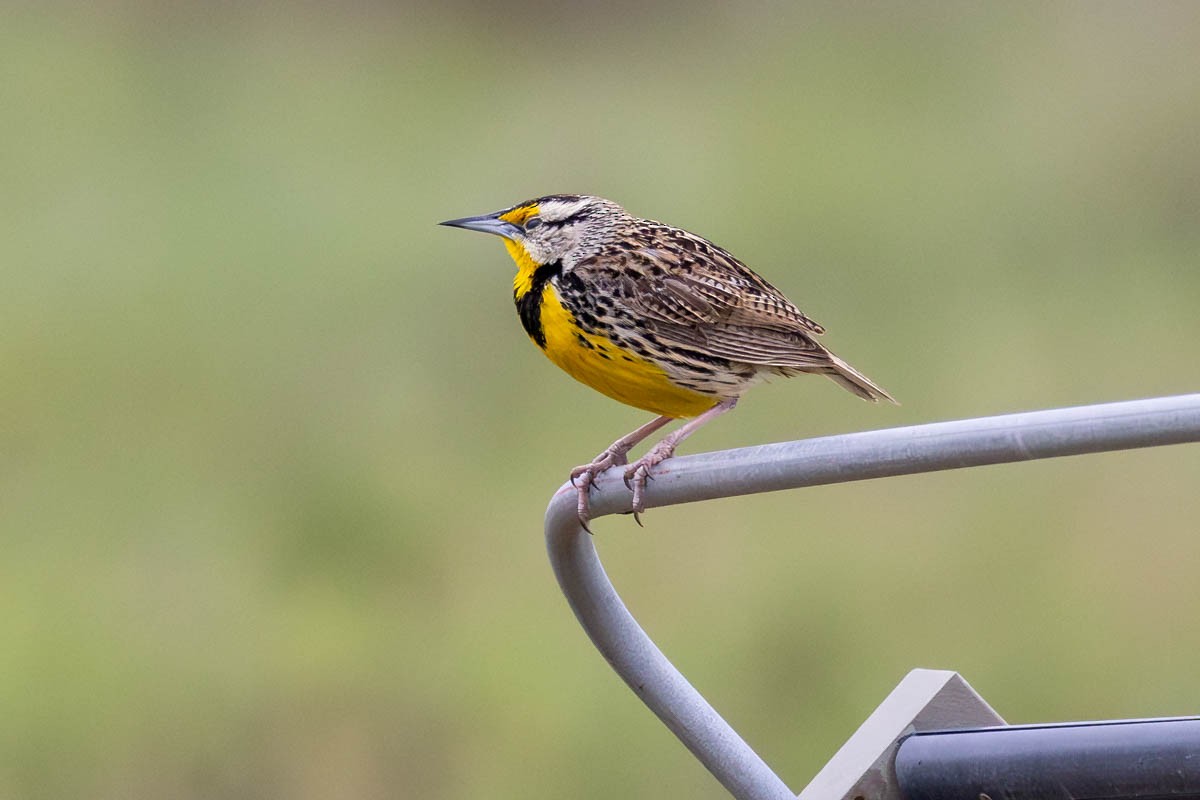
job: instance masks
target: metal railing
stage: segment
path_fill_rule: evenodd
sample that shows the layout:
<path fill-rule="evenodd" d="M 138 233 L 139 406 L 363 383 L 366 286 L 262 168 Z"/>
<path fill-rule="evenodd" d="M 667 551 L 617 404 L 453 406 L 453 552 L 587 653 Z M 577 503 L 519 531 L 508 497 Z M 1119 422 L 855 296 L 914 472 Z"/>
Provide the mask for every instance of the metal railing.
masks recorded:
<path fill-rule="evenodd" d="M 658 468 L 646 494 L 647 508 L 764 492 L 958 468 L 1200 441 L 1200 394 L 1195 394 L 928 424 L 788 442 L 673 458 Z M 578 523 L 574 490 L 568 482 L 553 496 L 545 516 L 545 536 L 552 567 L 569 604 L 596 647 L 626 683 L 738 800 L 794 800 L 796 795 L 715 711 L 662 654 L 629 613 L 604 572 L 591 537 Z M 593 518 L 630 511 L 630 496 L 617 469 L 599 477 L 591 503 Z"/>

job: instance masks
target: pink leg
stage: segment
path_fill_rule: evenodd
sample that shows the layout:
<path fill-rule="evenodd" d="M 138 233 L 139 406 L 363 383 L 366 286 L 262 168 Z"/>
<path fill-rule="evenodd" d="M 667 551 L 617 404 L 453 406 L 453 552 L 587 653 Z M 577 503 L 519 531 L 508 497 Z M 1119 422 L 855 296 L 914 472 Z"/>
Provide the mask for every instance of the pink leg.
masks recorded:
<path fill-rule="evenodd" d="M 579 466 L 573 469 L 570 474 L 571 481 L 578 491 L 577 513 L 583 529 L 588 530 L 589 515 L 589 491 L 596 477 L 610 467 L 628 464 L 626 457 L 630 449 L 664 426 L 673 421 L 672 417 L 660 416 L 617 440 L 588 464 Z"/>
<path fill-rule="evenodd" d="M 679 444 L 697 430 L 715 418 L 731 410 L 736 406 L 737 397 L 722 401 L 665 437 L 626 470 L 625 481 L 633 493 L 632 507 L 635 518 L 640 525 L 640 514 L 644 512 L 644 490 L 652 468 L 671 457 Z"/>

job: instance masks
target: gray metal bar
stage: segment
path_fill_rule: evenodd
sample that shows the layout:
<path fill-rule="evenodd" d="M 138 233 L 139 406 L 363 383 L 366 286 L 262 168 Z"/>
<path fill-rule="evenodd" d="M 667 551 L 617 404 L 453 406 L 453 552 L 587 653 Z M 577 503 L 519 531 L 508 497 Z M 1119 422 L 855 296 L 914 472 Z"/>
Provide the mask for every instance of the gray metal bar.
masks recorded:
<path fill-rule="evenodd" d="M 647 508 L 716 498 L 897 475 L 1116 450 L 1200 441 L 1200 394 L 1006 415 L 834 436 L 674 458 L 658 467 L 646 496 Z M 668 661 L 630 615 L 605 574 L 590 537 L 575 519 L 575 492 L 568 482 L 553 497 L 546 512 L 545 531 L 548 553 L 559 584 L 586 633 L 620 676 L 736 798 L 743 800 L 794 798 L 794 794 Z M 593 518 L 630 510 L 630 496 L 617 469 L 599 477 L 592 499 Z"/>

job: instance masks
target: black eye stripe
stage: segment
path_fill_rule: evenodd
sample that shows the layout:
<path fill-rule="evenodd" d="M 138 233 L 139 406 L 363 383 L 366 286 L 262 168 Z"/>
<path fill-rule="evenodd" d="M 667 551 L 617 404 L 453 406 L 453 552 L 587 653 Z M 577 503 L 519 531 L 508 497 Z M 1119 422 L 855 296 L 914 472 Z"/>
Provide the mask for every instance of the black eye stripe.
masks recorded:
<path fill-rule="evenodd" d="M 581 211 L 573 214 L 560 220 L 547 220 L 536 217 L 534 217 L 525 223 L 526 228 L 529 229 L 529 222 L 535 219 L 540 219 L 540 222 L 546 225 L 559 228 L 572 223 L 577 222 L 586 216 L 586 211 Z"/>

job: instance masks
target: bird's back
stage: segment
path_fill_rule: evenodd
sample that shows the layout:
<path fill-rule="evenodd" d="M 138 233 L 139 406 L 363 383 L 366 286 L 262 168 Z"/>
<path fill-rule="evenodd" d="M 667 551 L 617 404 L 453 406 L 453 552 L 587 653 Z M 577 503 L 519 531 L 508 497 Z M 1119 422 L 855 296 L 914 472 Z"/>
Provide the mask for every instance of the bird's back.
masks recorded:
<path fill-rule="evenodd" d="M 678 385 L 718 399 L 739 396 L 744 390 L 770 374 L 789 375 L 804 372 L 826 374 L 865 399 L 892 399 L 882 390 L 836 357 L 816 340 L 825 331 L 776 288 L 727 251 L 695 234 L 659 222 L 630 218 L 612 229 L 604 244 L 572 266 L 558 281 L 562 304 L 575 314 L 581 328 L 608 337 L 621 347 L 656 364 Z"/>

